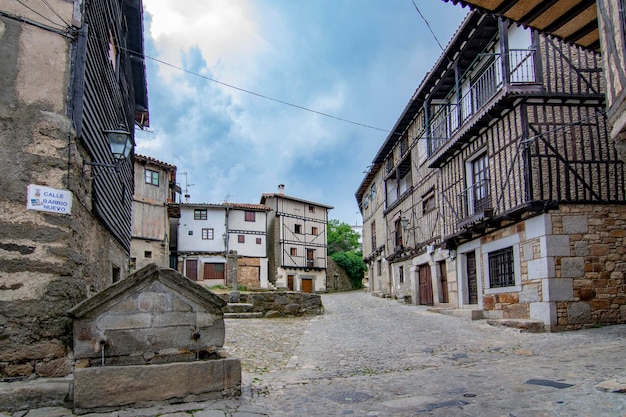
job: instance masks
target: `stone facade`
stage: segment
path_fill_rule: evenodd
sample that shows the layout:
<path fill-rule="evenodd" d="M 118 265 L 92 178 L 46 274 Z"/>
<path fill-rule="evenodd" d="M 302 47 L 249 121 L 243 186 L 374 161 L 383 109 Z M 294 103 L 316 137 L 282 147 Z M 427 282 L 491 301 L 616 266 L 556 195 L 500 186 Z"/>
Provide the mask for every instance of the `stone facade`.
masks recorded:
<path fill-rule="evenodd" d="M 0 175 L 3 185 L 0 189 L 0 332 L 0 378 L 17 378 L 31 376 L 63 376 L 71 373 L 71 321 L 64 313 L 71 307 L 125 275 L 128 262 L 128 252 L 94 214 L 89 180 L 82 176 L 82 163 L 86 153 L 81 140 L 77 139 L 75 129 L 70 118 L 67 99 L 70 94 L 74 39 L 65 32 L 59 33 L 12 19 L 9 15 L 39 20 L 38 12 L 46 16 L 52 8 L 66 21 L 73 21 L 73 1 L 51 0 L 49 9 L 40 3 L 31 11 L 17 3 L 5 2 L 0 7 L 4 13 L 0 18 L 0 92 Z M 25 209 L 28 184 L 34 184 L 73 191 L 72 214 L 55 214 Z"/>

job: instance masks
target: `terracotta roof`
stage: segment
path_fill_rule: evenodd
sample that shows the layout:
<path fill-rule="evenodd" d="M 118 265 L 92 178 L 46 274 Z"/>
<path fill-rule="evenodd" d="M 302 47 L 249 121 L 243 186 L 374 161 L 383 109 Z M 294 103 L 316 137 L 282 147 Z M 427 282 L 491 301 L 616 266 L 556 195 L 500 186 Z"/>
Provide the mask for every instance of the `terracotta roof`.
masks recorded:
<path fill-rule="evenodd" d="M 269 207 L 262 204 L 237 203 L 233 203 L 227 202 L 228 203 L 224 203 L 224 206 L 232 207 L 238 209 L 252 210 L 259 211 L 270 211 L 273 209 Z"/>
<path fill-rule="evenodd" d="M 176 170 L 177 168 L 176 166 L 156 159 L 151 157 L 138 154 L 135 154 L 134 158 L 136 162 L 148 162 L 153 164 L 158 165 L 164 168 L 173 169 L 171 170 Z"/>

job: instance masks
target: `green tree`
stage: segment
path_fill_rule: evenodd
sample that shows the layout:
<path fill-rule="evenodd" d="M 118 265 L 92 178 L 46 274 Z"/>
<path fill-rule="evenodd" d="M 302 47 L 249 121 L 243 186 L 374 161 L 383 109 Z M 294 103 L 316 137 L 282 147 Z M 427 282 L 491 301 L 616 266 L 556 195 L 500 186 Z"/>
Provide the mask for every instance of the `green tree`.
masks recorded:
<path fill-rule="evenodd" d="M 354 289 L 362 288 L 362 279 L 367 268 L 362 258 L 362 253 L 357 251 L 359 244 L 359 234 L 353 231 L 349 224 L 333 219 L 328 222 L 327 231 L 327 253 L 336 263 L 346 271 Z"/>
<path fill-rule="evenodd" d="M 358 289 L 362 288 L 362 281 L 366 270 L 366 266 L 363 261 L 361 252 L 337 252 L 331 256 L 334 261 L 347 272 L 348 276 L 350 279 L 353 289 Z"/>
<path fill-rule="evenodd" d="M 330 257 L 335 253 L 340 252 L 344 252 L 355 251 L 358 247 L 359 234 L 353 231 L 350 225 L 344 222 L 340 222 L 338 219 L 333 219 L 328 222 L 327 231 L 327 252 Z"/>

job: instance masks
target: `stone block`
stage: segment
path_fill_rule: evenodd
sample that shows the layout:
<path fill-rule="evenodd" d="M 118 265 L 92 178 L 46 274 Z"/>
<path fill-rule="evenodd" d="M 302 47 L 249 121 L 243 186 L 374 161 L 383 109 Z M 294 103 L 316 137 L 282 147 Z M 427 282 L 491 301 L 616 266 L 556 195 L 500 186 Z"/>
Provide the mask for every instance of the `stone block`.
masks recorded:
<path fill-rule="evenodd" d="M 591 311 L 591 307 L 589 302 L 580 301 L 568 304 L 567 310 L 568 320 L 568 324 L 584 324 L 591 323 L 592 319 Z"/>
<path fill-rule="evenodd" d="M 522 249 L 522 260 L 525 261 L 529 261 L 533 259 L 534 257 L 534 251 L 533 244 L 529 242 L 523 244 Z"/>
<path fill-rule="evenodd" d="M 152 321 L 152 327 L 161 327 L 176 326 L 180 325 L 185 326 L 196 326 L 196 315 L 191 312 L 165 312 L 161 313 L 157 313 L 153 314 Z"/>
<path fill-rule="evenodd" d="M 127 406 L 144 406 L 165 401 L 183 401 L 191 396 L 195 400 L 220 397 L 226 392 L 239 392 L 241 384 L 241 366 L 238 358 L 226 358 L 213 360 L 143 366 L 111 366 L 76 369 L 74 377 L 74 412 L 80 414 L 91 411 L 110 410 Z"/>
<path fill-rule="evenodd" d="M 522 290 L 519 294 L 519 303 L 530 303 L 539 302 L 539 284 L 528 284 L 523 286 Z"/>
<path fill-rule="evenodd" d="M 96 327 L 101 331 L 105 331 L 109 329 L 133 329 L 150 328 L 152 321 L 152 316 L 148 313 L 136 313 L 134 314 L 104 314 L 99 317 L 96 322 Z"/>
<path fill-rule="evenodd" d="M 587 215 L 576 215 L 572 216 L 564 216 L 562 220 L 564 233 L 569 234 L 583 234 L 587 233 L 589 229 L 588 220 Z"/>
<path fill-rule="evenodd" d="M 579 241 L 575 243 L 574 248 L 574 255 L 577 256 L 583 257 L 584 256 L 588 256 L 590 252 L 589 247 L 589 245 L 587 241 Z"/>
<path fill-rule="evenodd" d="M 71 372 L 71 368 L 70 363 L 68 358 L 58 358 L 48 361 L 38 362 L 35 367 L 35 373 L 42 377 L 63 377 L 69 375 Z"/>
<path fill-rule="evenodd" d="M 145 291 L 140 293 L 138 297 L 138 310 L 144 312 L 153 312 L 151 313 L 168 311 L 168 296 L 166 293 L 158 292 L 151 292 Z"/>
<path fill-rule="evenodd" d="M 538 302 L 534 303 L 530 303 L 530 319 L 542 321 L 545 325 L 550 327 L 557 324 L 557 310 L 556 303 L 552 302 Z"/>
<path fill-rule="evenodd" d="M 555 277 L 555 271 L 554 258 L 548 257 L 544 257 L 528 261 L 527 265 L 528 275 L 528 279 L 532 280 L 539 279 L 543 279 Z"/>
<path fill-rule="evenodd" d="M 569 236 L 563 235 L 548 235 L 540 238 L 541 252 L 541 257 L 567 256 L 571 256 L 570 241 Z"/>
<path fill-rule="evenodd" d="M 503 306 L 503 319 L 519 319 L 528 318 L 528 309 L 526 304 L 512 304 Z"/>
<path fill-rule="evenodd" d="M 542 288 L 543 300 L 544 302 L 561 301 L 574 301 L 573 279 L 569 278 L 556 278 L 554 279 L 548 279 L 542 280 Z"/>
<path fill-rule="evenodd" d="M 526 221 L 525 233 L 526 239 L 530 239 L 550 234 L 552 233 L 552 220 L 551 215 L 547 214 L 537 216 L 533 217 L 527 220 Z"/>
<path fill-rule="evenodd" d="M 570 257 L 561 259 L 561 263 L 562 275 L 563 278 L 579 278 L 585 276 L 585 261 L 583 257 Z"/>

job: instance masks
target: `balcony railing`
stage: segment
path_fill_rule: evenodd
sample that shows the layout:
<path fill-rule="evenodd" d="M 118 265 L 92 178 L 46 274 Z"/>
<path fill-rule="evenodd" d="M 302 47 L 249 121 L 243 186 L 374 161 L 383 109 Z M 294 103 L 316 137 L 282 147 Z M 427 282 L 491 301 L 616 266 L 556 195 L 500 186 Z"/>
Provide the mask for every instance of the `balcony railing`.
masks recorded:
<path fill-rule="evenodd" d="M 461 223 L 467 222 L 468 219 L 475 220 L 479 220 L 491 216 L 492 206 L 492 201 L 490 191 L 490 179 L 484 179 L 465 189 L 459 196 L 461 210 L 460 217 Z"/>
<path fill-rule="evenodd" d="M 437 105 L 437 110 L 431 119 L 428 151 L 430 156 L 443 146 L 464 123 L 488 103 L 503 87 L 502 63 L 500 54 L 493 54 L 478 77 L 472 78 L 468 88 L 460 99 L 460 103 L 447 103 Z M 510 84 L 536 83 L 534 59 L 535 50 L 509 50 Z M 456 93 L 452 91 L 448 96 L 455 97 Z M 467 78 L 460 83 L 465 86 Z"/>

